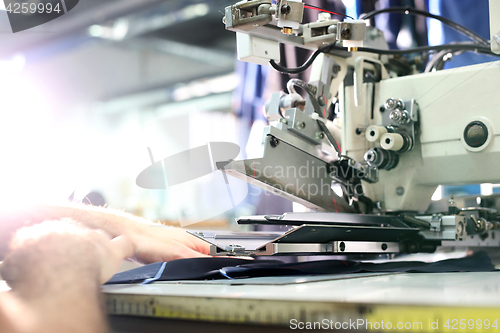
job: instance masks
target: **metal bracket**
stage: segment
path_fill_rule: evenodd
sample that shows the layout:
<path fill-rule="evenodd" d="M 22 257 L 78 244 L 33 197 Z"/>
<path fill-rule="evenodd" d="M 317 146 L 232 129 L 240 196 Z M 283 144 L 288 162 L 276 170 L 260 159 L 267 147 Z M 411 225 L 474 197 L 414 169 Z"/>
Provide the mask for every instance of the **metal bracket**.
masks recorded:
<path fill-rule="evenodd" d="M 258 7 L 261 5 L 271 5 L 271 1 L 267 0 L 252 0 L 254 1 L 241 2 L 225 8 L 225 15 L 224 20 L 226 29 L 231 30 L 237 29 L 245 31 L 248 31 L 267 24 L 271 22 L 273 17 L 270 13 L 262 14 L 258 14 Z"/>
<path fill-rule="evenodd" d="M 426 216 L 416 216 L 416 218 L 426 221 L 431 223 L 431 229 L 419 232 L 428 240 L 449 241 L 464 241 L 467 237 L 467 233 L 466 229 L 467 223 L 465 216 L 457 215 L 449 215 L 443 216 L 439 214 L 438 215 Z"/>
<path fill-rule="evenodd" d="M 219 247 L 211 244 L 211 255 L 216 256 L 247 256 L 258 255 L 263 256 L 300 254 L 309 255 L 342 254 L 366 254 L 401 253 L 399 242 L 373 242 L 351 241 L 335 241 L 328 243 L 270 243 L 262 250 L 247 250 L 240 245 L 231 245 L 226 247 L 223 252 Z"/>

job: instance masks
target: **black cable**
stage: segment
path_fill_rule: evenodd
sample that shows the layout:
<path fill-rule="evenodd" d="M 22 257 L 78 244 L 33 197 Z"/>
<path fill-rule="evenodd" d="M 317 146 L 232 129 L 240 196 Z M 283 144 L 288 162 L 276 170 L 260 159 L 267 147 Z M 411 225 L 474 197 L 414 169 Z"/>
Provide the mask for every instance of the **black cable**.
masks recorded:
<path fill-rule="evenodd" d="M 287 68 L 278 64 L 274 60 L 270 60 L 270 65 L 276 70 L 281 73 L 286 74 L 297 74 L 307 70 L 318 56 L 323 52 L 320 49 L 316 50 L 304 64 L 296 68 Z"/>
<path fill-rule="evenodd" d="M 488 41 L 479 35 L 467 28 L 453 21 L 442 16 L 433 14 L 426 11 L 419 10 L 408 6 L 404 7 L 392 7 L 373 11 L 361 16 L 360 19 L 364 20 L 369 19 L 379 14 L 384 13 L 399 13 L 408 14 L 419 15 L 439 20 L 444 24 L 463 34 L 471 39 L 476 42 L 486 46 L 490 45 Z"/>
<path fill-rule="evenodd" d="M 388 55 L 392 55 L 397 54 L 402 55 L 414 53 L 422 53 L 432 51 L 450 50 L 450 52 L 457 51 L 474 51 L 476 52 L 494 56 L 500 56 L 491 52 L 490 48 L 485 46 L 467 42 L 463 42 L 461 43 L 455 43 L 432 46 L 424 46 L 403 50 L 387 50 L 359 47 L 357 51 L 364 52 Z M 287 68 L 282 66 L 271 60 L 270 65 L 279 72 L 286 74 L 295 74 L 303 72 L 308 69 L 320 53 L 327 53 L 333 49 L 347 51 L 347 48 L 340 47 L 332 44 L 323 48 L 316 50 L 304 64 L 296 68 Z"/>
<path fill-rule="evenodd" d="M 294 68 L 287 68 L 277 63 L 273 60 L 270 60 L 270 64 L 274 69 L 283 74 L 296 74 L 301 73 L 308 69 L 312 64 L 314 61 L 321 53 L 325 53 L 329 52 L 332 48 L 334 48 L 336 43 L 334 43 L 321 48 L 315 51 L 304 64 L 298 67 Z"/>
<path fill-rule="evenodd" d="M 490 55 L 495 56 L 500 56 L 493 53 L 490 48 L 482 45 L 467 43 L 450 43 L 452 44 L 447 44 L 431 46 L 424 46 L 403 50 L 387 50 L 359 47 L 358 50 L 360 52 L 364 52 L 380 54 L 389 55 L 399 54 L 402 55 L 414 53 L 422 53 L 426 52 L 433 51 L 449 50 L 450 52 L 455 51 L 473 51 Z"/>

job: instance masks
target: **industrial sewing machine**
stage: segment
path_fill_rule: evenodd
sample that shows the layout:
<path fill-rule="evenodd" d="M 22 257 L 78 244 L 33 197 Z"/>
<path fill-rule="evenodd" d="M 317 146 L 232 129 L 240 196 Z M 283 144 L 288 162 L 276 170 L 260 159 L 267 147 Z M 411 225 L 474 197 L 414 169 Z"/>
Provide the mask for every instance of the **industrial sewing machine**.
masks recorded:
<path fill-rule="evenodd" d="M 500 213 L 491 208 L 471 207 L 457 207 L 452 197 L 447 210 L 437 214 L 425 214 L 437 185 L 478 184 L 500 182 L 500 143 L 499 139 L 500 115 L 497 97 L 500 84 L 500 61 L 448 70 L 438 70 L 446 58 L 458 52 L 471 51 L 493 55 L 500 54 L 500 1 L 490 1 L 491 43 L 458 25 L 445 22 L 471 38 L 472 42 L 426 47 L 405 51 L 389 50 L 381 32 L 367 25 L 368 19 L 389 9 L 370 13 L 360 20 L 347 19 L 340 21 L 321 13 L 317 22 L 301 24 L 305 3 L 291 0 L 248 0 L 226 7 L 224 21 L 227 30 L 236 31 L 239 59 L 260 64 L 270 64 L 277 70 L 287 73 L 300 73 L 312 64 L 309 83 L 294 78 L 288 82 L 287 92 L 274 92 L 264 109 L 270 124 L 265 130 L 262 139 L 262 154 L 246 160 L 217 162 L 218 170 L 306 206 L 312 213 L 289 213 L 279 216 L 255 216 L 238 218 L 239 224 L 266 224 L 291 226 L 287 232 L 279 234 L 195 235 L 211 243 L 213 255 L 249 255 L 395 253 L 434 252 L 438 246 L 500 246 Z M 302 67 L 292 69 L 279 66 L 280 55 L 279 42 L 315 51 L 312 56 Z M 425 71 L 421 74 L 415 69 L 422 57 L 406 57 L 402 55 L 431 52 Z M 391 11 L 409 14 L 423 14 L 412 8 L 398 8 Z M 332 103 L 337 116 L 334 123 L 327 120 Z M 297 93 L 299 89 L 306 93 L 305 99 Z"/>

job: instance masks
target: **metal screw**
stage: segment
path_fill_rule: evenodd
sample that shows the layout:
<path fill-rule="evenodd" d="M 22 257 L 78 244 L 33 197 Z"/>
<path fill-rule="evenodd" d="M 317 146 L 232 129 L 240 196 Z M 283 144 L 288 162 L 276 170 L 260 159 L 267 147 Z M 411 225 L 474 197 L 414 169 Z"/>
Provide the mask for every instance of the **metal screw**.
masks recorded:
<path fill-rule="evenodd" d="M 393 98 L 391 98 L 387 100 L 385 104 L 385 109 L 389 110 L 393 110 L 397 108 L 397 100 Z"/>
<path fill-rule="evenodd" d="M 386 102 L 385 104 L 385 108 L 390 111 L 397 109 L 403 110 L 405 108 L 405 104 L 401 99 L 389 98 Z"/>
<path fill-rule="evenodd" d="M 324 132 L 317 132 L 316 134 L 316 138 L 319 139 L 323 139 L 325 136 Z"/>
<path fill-rule="evenodd" d="M 404 188 L 400 186 L 401 187 L 397 187 L 396 189 L 396 193 L 399 197 L 400 196 L 404 195 L 405 191 L 405 189 Z"/>
<path fill-rule="evenodd" d="M 284 118 L 280 118 L 279 122 L 285 124 L 287 124 L 287 120 Z"/>
<path fill-rule="evenodd" d="M 306 126 L 306 124 L 304 122 L 300 121 L 298 123 L 297 121 L 296 128 L 299 130 L 303 130 Z"/>
<path fill-rule="evenodd" d="M 407 111 L 393 110 L 390 115 L 390 119 L 401 124 L 404 124 L 408 122 L 409 120 L 409 115 Z"/>
<path fill-rule="evenodd" d="M 289 5 L 285 5 L 281 7 L 281 13 L 284 14 L 289 14 L 291 11 L 291 7 Z"/>
<path fill-rule="evenodd" d="M 342 37 L 347 39 L 348 38 L 349 38 L 351 32 L 349 28 L 343 28 L 341 31 L 341 35 Z"/>
<path fill-rule="evenodd" d="M 271 147 L 275 148 L 276 147 L 279 145 L 279 139 L 275 138 L 277 137 L 273 137 L 270 139 L 270 143 Z"/>
<path fill-rule="evenodd" d="M 402 112 L 398 110 L 395 110 L 391 112 L 389 118 L 394 121 L 397 122 L 399 122 L 402 118 Z"/>

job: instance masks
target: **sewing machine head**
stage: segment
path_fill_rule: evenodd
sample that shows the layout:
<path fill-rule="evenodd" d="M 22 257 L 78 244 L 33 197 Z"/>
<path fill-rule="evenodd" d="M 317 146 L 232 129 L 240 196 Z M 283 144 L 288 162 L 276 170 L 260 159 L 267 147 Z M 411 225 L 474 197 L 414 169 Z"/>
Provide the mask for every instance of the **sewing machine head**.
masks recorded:
<path fill-rule="evenodd" d="M 456 52 L 471 51 L 493 55 L 500 52 L 499 43 L 491 43 L 472 33 L 466 32 L 474 43 L 460 43 L 402 51 L 389 50 L 380 31 L 367 25 L 365 20 L 384 11 L 369 13 L 360 20 L 347 19 L 343 21 L 320 15 L 317 22 L 301 24 L 304 4 L 298 1 L 283 1 L 249 0 L 226 8 L 224 21 L 227 29 L 237 32 L 239 59 L 271 66 L 284 73 L 298 73 L 312 65 L 309 82 L 291 78 L 287 86 L 287 93 L 275 92 L 266 104 L 264 112 L 270 124 L 265 130 L 262 139 L 262 154 L 246 160 L 219 162 L 218 167 L 221 171 L 306 206 L 317 213 L 240 218 L 238 223 L 277 224 L 294 226 L 286 233 L 251 251 L 243 247 L 223 245 L 212 241 L 214 254 L 279 254 L 388 253 L 432 252 L 440 245 L 467 246 L 500 246 L 498 241 L 484 241 L 489 236 L 494 238 L 500 219 L 496 210 L 481 208 L 460 209 L 452 201 L 447 211 L 436 214 L 425 214 L 437 185 L 477 184 L 500 182 L 498 130 L 500 118 L 495 102 L 477 96 L 496 96 L 500 78 L 500 61 L 450 70 L 434 70 L 444 57 Z M 315 51 L 303 66 L 293 69 L 285 68 L 278 64 L 280 57 L 279 42 Z M 434 51 L 429 58 L 426 70 L 419 74 L 415 65 L 421 58 L 407 58 L 401 55 Z M 491 16 L 492 40 L 497 36 L 498 18 Z M 337 113 L 334 122 L 328 120 L 333 101 Z M 491 1 L 491 11 L 500 12 L 497 2 Z M 408 7 L 405 14 L 422 14 Z M 305 98 L 298 94 L 297 88 L 305 92 Z"/>

